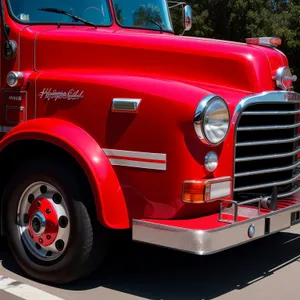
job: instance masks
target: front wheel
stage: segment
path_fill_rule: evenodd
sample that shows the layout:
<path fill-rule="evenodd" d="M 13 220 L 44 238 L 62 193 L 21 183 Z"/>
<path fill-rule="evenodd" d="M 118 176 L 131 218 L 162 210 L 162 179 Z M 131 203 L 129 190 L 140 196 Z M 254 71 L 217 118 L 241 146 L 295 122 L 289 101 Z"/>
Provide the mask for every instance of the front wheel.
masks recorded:
<path fill-rule="evenodd" d="M 96 268 L 105 256 L 108 240 L 108 232 L 98 224 L 91 215 L 94 214 L 87 209 L 94 206 L 89 205 L 92 201 L 90 193 L 83 183 L 82 177 L 78 176 L 74 169 L 59 162 L 52 162 L 45 160 L 36 160 L 22 166 L 9 181 L 5 192 L 6 224 L 9 244 L 15 258 L 22 269 L 30 276 L 41 281 L 53 283 L 68 283 L 86 275 Z"/>

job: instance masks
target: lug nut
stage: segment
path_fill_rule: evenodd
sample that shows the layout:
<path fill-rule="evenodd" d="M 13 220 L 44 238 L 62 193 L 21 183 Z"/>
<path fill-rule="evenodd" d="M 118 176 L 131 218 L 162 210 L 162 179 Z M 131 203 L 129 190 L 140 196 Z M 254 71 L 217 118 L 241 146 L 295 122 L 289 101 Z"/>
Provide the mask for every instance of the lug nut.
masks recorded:
<path fill-rule="evenodd" d="M 29 222 L 29 215 L 28 214 L 24 214 L 23 220 L 25 224 L 28 224 Z"/>
<path fill-rule="evenodd" d="M 47 215 L 48 214 L 52 213 L 51 212 L 51 211 L 48 207 L 46 210 Z"/>
<path fill-rule="evenodd" d="M 58 251 L 62 251 L 64 247 L 64 241 L 62 240 L 58 240 L 57 242 L 56 240 L 55 246 Z"/>
<path fill-rule="evenodd" d="M 47 240 L 50 240 L 51 238 L 50 234 L 49 236 L 48 234 L 46 237 Z"/>
<path fill-rule="evenodd" d="M 39 200 L 37 203 L 37 207 L 40 207 L 41 206 L 41 202 Z"/>
<path fill-rule="evenodd" d="M 35 199 L 33 194 L 30 194 L 28 197 L 28 201 L 31 205 L 34 200 Z"/>
<path fill-rule="evenodd" d="M 41 248 L 41 247 L 37 242 L 35 245 L 38 250 L 42 249 Z"/>
<path fill-rule="evenodd" d="M 52 252 L 50 251 L 49 250 L 46 254 L 47 257 L 52 256 Z"/>
<path fill-rule="evenodd" d="M 59 204 L 61 203 L 62 199 L 61 195 L 57 193 L 54 194 L 52 200 L 53 198 L 54 203 Z"/>
<path fill-rule="evenodd" d="M 62 228 L 66 228 L 68 224 L 68 218 L 65 216 L 61 216 L 59 219 L 59 226 Z"/>
<path fill-rule="evenodd" d="M 41 244 L 43 243 L 43 239 L 41 237 L 39 240 L 40 245 Z"/>
<path fill-rule="evenodd" d="M 41 193 L 43 194 L 47 193 L 47 187 L 44 185 L 43 184 L 40 188 Z"/>

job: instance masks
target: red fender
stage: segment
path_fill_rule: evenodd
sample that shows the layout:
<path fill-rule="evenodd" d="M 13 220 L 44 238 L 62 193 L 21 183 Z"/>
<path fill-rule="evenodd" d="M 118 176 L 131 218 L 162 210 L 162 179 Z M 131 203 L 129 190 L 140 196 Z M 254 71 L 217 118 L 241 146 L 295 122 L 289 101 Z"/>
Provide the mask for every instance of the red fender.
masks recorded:
<path fill-rule="evenodd" d="M 46 119 L 34 119 L 21 124 L 13 128 L 0 142 L 0 152 L 7 146 L 15 141 L 26 140 L 39 140 L 51 143 L 60 147 L 69 153 L 81 166 L 88 178 L 94 196 L 97 212 L 97 216 L 100 223 L 107 227 L 115 229 L 125 229 L 130 227 L 128 212 L 124 196 L 117 177 L 107 157 L 98 144 L 89 134 L 79 127 L 64 120 L 44 118 Z"/>

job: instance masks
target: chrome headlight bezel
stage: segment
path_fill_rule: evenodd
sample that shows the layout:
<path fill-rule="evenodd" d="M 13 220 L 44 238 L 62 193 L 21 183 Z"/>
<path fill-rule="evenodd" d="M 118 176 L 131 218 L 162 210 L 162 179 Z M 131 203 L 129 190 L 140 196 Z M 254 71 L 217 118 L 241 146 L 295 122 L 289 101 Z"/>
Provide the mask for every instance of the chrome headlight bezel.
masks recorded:
<path fill-rule="evenodd" d="M 228 106 L 226 102 L 222 97 L 215 95 L 210 95 L 202 100 L 198 105 L 194 116 L 194 128 L 197 135 L 201 141 L 205 144 L 209 145 L 216 146 L 220 144 L 224 141 L 228 134 L 230 126 L 230 114 Z M 222 138 L 216 142 L 210 140 L 206 133 L 204 119 L 205 121 L 206 115 L 208 110 L 215 101 L 221 101 L 225 108 L 226 108 L 228 115 L 227 129 Z"/>

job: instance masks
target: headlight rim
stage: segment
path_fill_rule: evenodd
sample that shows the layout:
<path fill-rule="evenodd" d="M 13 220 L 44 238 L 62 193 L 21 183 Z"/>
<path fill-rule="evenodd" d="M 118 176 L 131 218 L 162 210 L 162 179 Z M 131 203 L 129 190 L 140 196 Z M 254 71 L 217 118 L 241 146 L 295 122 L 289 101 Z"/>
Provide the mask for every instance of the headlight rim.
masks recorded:
<path fill-rule="evenodd" d="M 210 95 L 201 100 L 196 109 L 194 117 L 194 127 L 196 134 L 198 137 L 204 144 L 212 146 L 217 146 L 223 143 L 226 138 L 228 135 L 230 127 L 230 122 L 231 118 L 230 111 L 228 105 L 224 99 L 221 96 L 217 95 Z M 220 100 L 224 103 L 228 113 L 228 127 L 224 136 L 223 139 L 216 143 L 211 142 L 208 138 L 205 133 L 204 126 L 204 118 L 208 109 L 213 101 L 215 101 L 216 100 Z"/>

